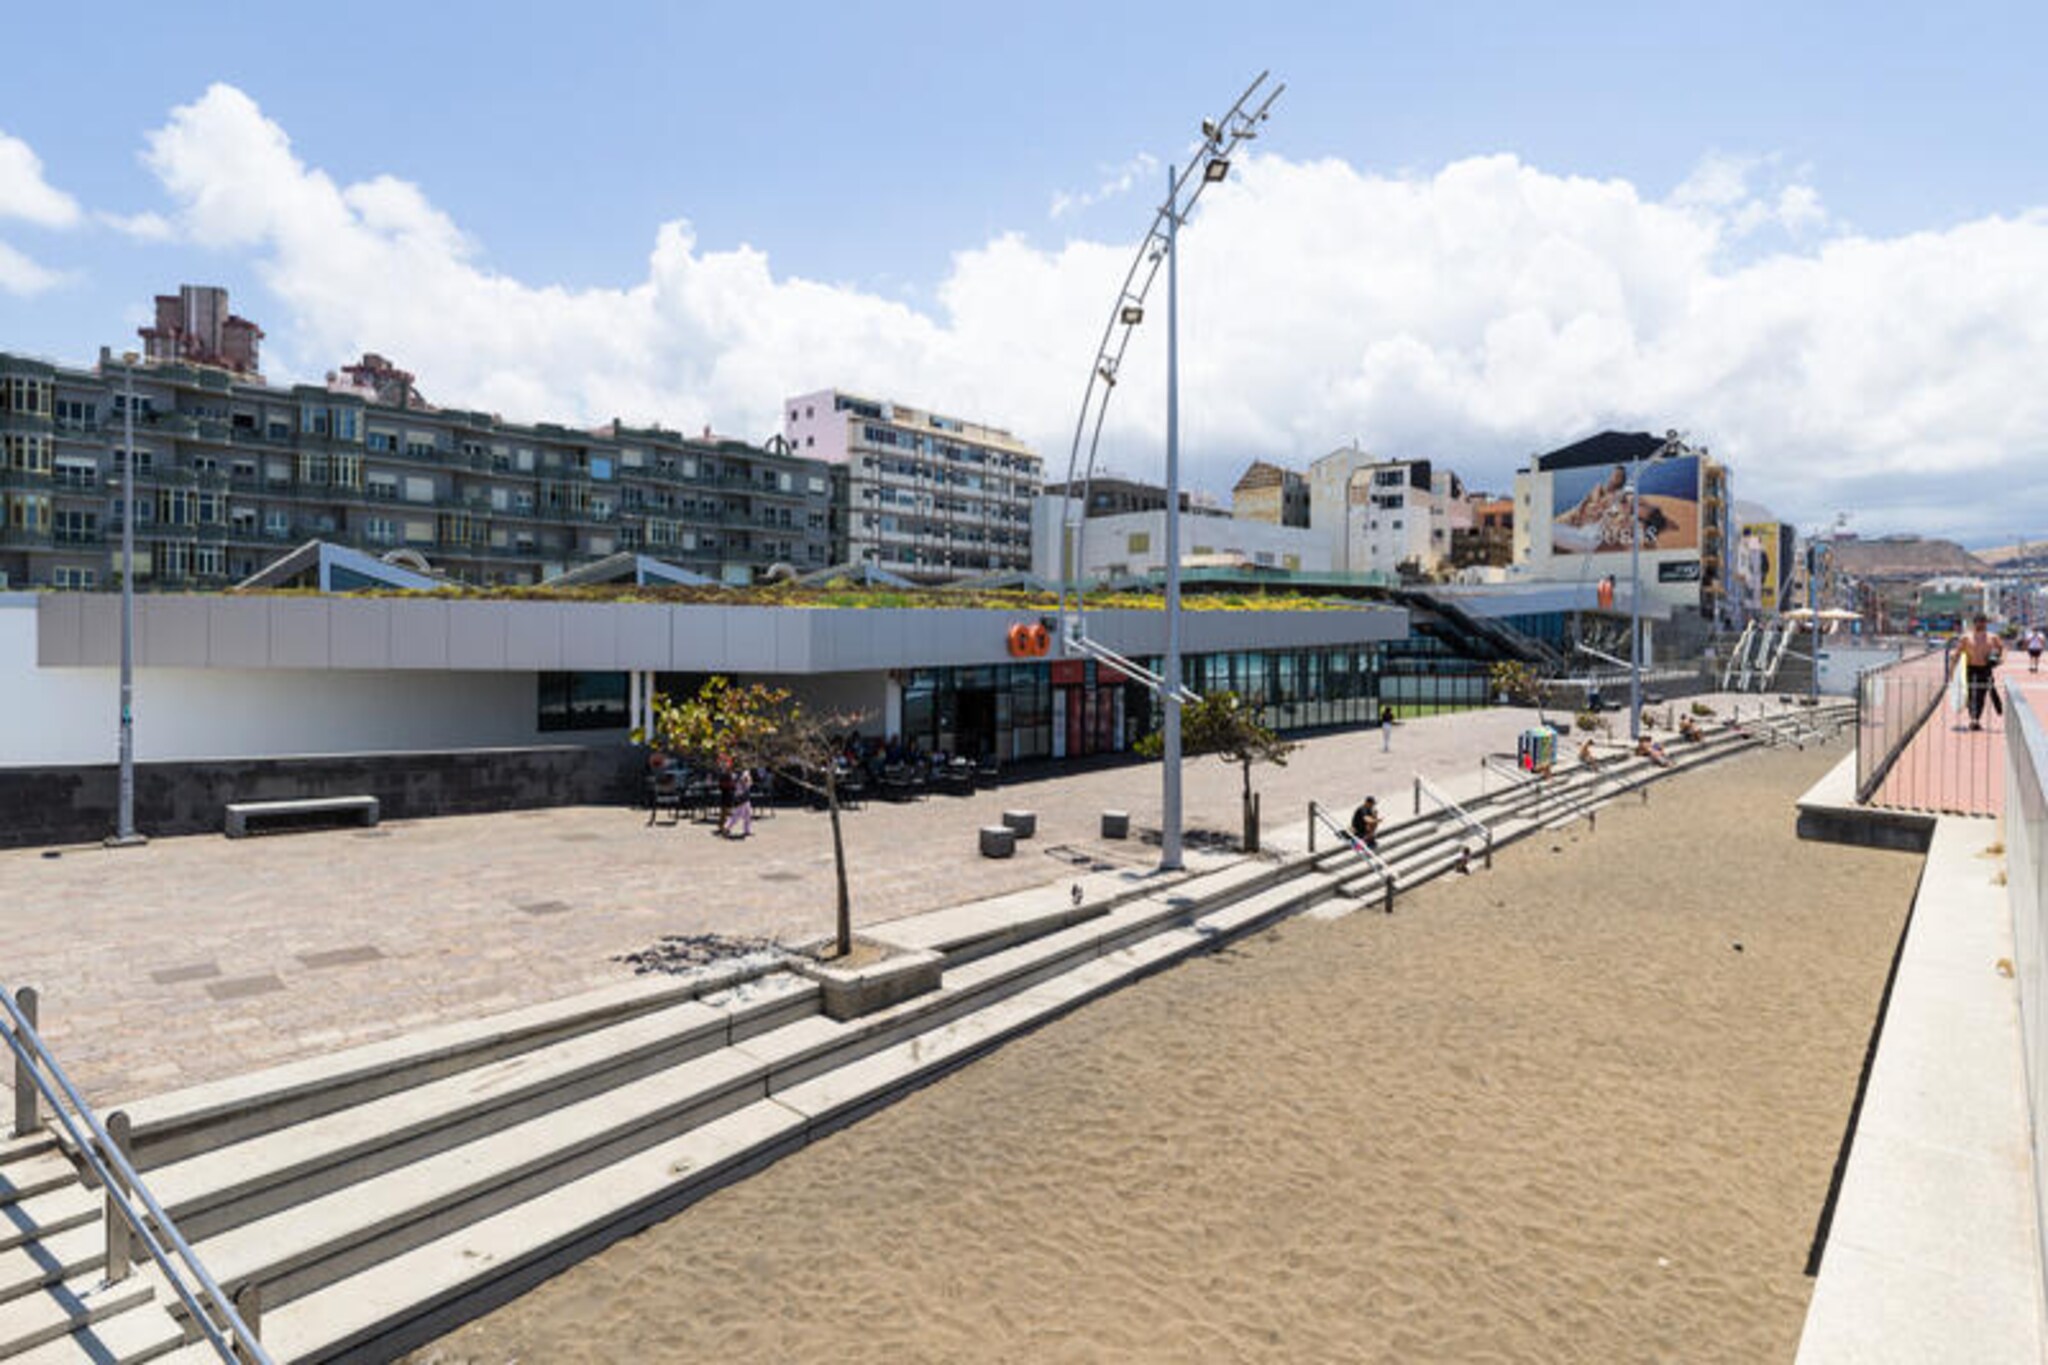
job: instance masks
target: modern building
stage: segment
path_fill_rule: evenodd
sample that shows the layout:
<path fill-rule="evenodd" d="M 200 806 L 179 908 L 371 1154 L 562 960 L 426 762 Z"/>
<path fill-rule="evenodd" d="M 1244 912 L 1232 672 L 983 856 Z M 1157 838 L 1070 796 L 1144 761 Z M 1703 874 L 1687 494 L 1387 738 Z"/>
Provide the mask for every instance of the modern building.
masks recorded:
<path fill-rule="evenodd" d="M 1079 525 L 1080 543 L 1076 554 L 1065 519 L 1067 498 L 1048 494 L 1034 500 L 1031 525 L 1032 572 L 1042 579 L 1085 583 L 1141 577 L 1164 571 L 1166 523 L 1163 493 L 1153 510 L 1085 517 Z M 1225 516 L 1219 510 L 1185 502 L 1178 527 L 1182 565 L 1226 565 L 1322 574 L 1332 571 L 1325 542 L 1309 529 Z"/>
<path fill-rule="evenodd" d="M 1298 472 L 1261 460 L 1252 463 L 1234 486 L 1232 494 L 1232 516 L 1240 520 L 1303 528 L 1311 527 L 1311 501 L 1308 481 Z"/>
<path fill-rule="evenodd" d="M 1072 483 L 1048 483 L 1040 490 L 1043 496 L 1062 498 L 1085 496 L 1084 517 L 1100 517 L 1163 510 L 1166 505 L 1166 493 L 1163 485 L 1143 482 L 1118 475 L 1098 475 L 1092 478 Z M 1178 500 L 1182 511 L 1206 515 L 1224 515 L 1204 494 L 1181 489 Z"/>
<path fill-rule="evenodd" d="M 1357 465 L 1351 470 L 1345 505 L 1345 558 L 1348 571 L 1411 578 L 1432 576 L 1451 560 L 1453 530 L 1471 528 L 1474 513 L 1458 477 L 1448 471 L 1433 470 L 1430 460 L 1409 460 Z"/>
<path fill-rule="evenodd" d="M 148 834 L 218 829 L 224 800 L 358 793 L 378 794 L 391 818 L 634 798 L 645 762 L 628 733 L 646 721 L 654 693 L 691 691 L 712 673 L 788 687 L 813 706 L 860 713 L 863 732 L 913 740 L 925 751 L 986 756 L 1007 764 L 1125 751 L 1157 721 L 1151 693 L 1113 668 L 1088 658 L 1016 659 L 1006 641 L 1025 609 L 828 608 L 398 595 L 250 594 L 149 594 L 137 600 L 135 706 L 140 827 Z M 121 603 L 113 594 L 0 593 L 0 712 L 36 720 L 0 731 L 0 845 L 91 839 L 111 828 Z M 1181 635 L 1192 687 L 1236 687 L 1285 727 L 1372 724 L 1383 698 L 1468 706 L 1486 701 L 1485 669 L 1411 635 L 1409 612 L 1397 606 L 1311 610 L 1188 610 Z M 1156 669 L 1166 636 L 1162 610 L 1095 610 L 1090 634 L 1121 655 Z"/>
<path fill-rule="evenodd" d="M 1728 615 L 1726 571 L 1730 539 L 1730 471 L 1701 448 L 1688 447 L 1673 437 L 1607 431 L 1537 457 L 1516 475 L 1514 518 L 1515 565 L 1522 575 L 1539 580 L 1629 579 L 1632 549 L 1638 535 L 1645 600 L 1660 600 L 1710 626 Z M 1635 468 L 1641 511 L 1632 523 L 1626 486 Z"/>
<path fill-rule="evenodd" d="M 1031 506 L 1043 483 L 1041 458 L 1005 429 L 829 389 L 792 398 L 785 403 L 784 437 L 791 453 L 845 470 L 838 511 L 846 559 L 867 562 L 920 580 L 935 581 L 1029 567 Z"/>
<path fill-rule="evenodd" d="M 833 562 L 833 469 L 784 447 L 611 423 L 595 431 L 550 424 L 518 425 L 486 413 L 428 406 L 405 373 L 372 354 L 323 385 L 272 386 L 228 368 L 163 359 L 127 367 L 105 352 L 90 370 L 0 353 L 0 585 L 104 590 L 118 580 L 125 403 L 134 394 L 137 583 L 149 588 L 223 587 L 250 577 L 293 547 L 317 538 L 377 554 L 410 549 L 448 577 L 471 584 L 534 584 L 576 565 L 623 552 L 641 552 L 726 583 L 749 582 L 781 563 L 801 572 Z"/>

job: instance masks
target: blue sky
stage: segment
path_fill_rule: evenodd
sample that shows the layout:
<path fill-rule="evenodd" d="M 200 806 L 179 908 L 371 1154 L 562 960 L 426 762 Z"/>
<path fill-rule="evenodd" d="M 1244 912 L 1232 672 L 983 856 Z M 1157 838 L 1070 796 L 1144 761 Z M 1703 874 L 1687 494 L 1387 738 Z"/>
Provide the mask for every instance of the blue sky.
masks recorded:
<path fill-rule="evenodd" d="M 41 272 L 35 290 L 0 288 L 0 347 L 80 360 L 127 339 L 150 294 L 184 281 L 221 283 L 268 330 L 271 369 L 301 379 L 370 346 L 418 370 L 428 396 L 530 418 L 632 415 L 767 435 L 782 393 L 844 382 L 1010 424 L 1056 453 L 1119 269 L 1192 126 L 1266 66 L 1288 86 L 1236 205 L 1216 209 L 1215 252 L 1233 264 L 1205 294 L 1192 258 L 1187 345 L 1262 347 L 1217 365 L 1212 383 L 1257 372 L 1261 353 L 1321 345 L 1338 358 L 1311 389 L 1253 383 L 1187 418 L 1197 476 L 1220 490 L 1251 455 L 1303 461 L 1354 435 L 1390 454 L 1435 454 L 1496 485 L 1526 454 L 1585 434 L 1573 422 L 1678 423 L 1738 463 L 1738 493 L 1816 521 L 1849 504 L 1872 532 L 1906 524 L 1991 540 L 2029 516 L 2048 534 L 2048 494 L 1999 513 L 1912 476 L 1933 436 L 1981 413 L 1980 429 L 1929 457 L 1966 483 L 2043 449 L 2035 414 L 1994 407 L 1967 373 L 1918 404 L 1899 432 L 1855 414 L 1897 392 L 1896 377 L 1819 338 L 1916 314 L 1923 303 L 1821 316 L 1846 294 L 1912 278 L 1940 305 L 1985 283 L 1938 278 L 1973 261 L 2029 276 L 2048 193 L 2037 145 L 2048 101 L 2031 70 L 2048 34 L 2048 7 L 1360 5 L 696 6 L 445 4 L 357 9 L 115 4 L 82 21 L 47 5 L 10 16 L 0 132 L 34 152 L 45 184 L 78 206 L 71 222 L 9 210 L 0 179 L 0 242 Z M 240 161 L 203 150 L 146 163 L 147 139 L 219 84 L 247 99 L 205 126 L 223 146 L 236 119 L 278 129 L 299 167 L 338 186 L 404 181 L 449 229 L 442 262 L 421 264 L 418 238 L 376 270 L 427 272 L 378 300 L 332 261 L 354 259 L 337 222 L 279 221 L 248 235 L 203 218 L 210 195 L 234 193 Z M 517 325 L 552 328 L 649 285 L 662 224 L 688 221 L 677 261 L 721 279 L 714 307 L 701 280 L 659 304 L 644 373 L 577 376 L 563 353 L 532 373 L 404 311 L 455 269 L 471 308 L 518 289 Z M 1644 216 L 1671 210 L 1710 224 L 1684 283 L 1644 268 L 1555 263 L 1666 248 L 1668 223 L 1560 232 L 1543 207 L 1590 184 L 1626 187 Z M 1404 274 L 1454 283 L 1463 222 L 1486 234 L 1535 204 L 1526 260 L 1493 294 L 1448 299 L 1439 315 L 1397 294 Z M 2022 365 L 2038 336 L 1989 296 L 1948 319 L 1939 358 L 2001 342 Z M 1735 291 L 1779 299 L 1793 276 L 1813 309 L 1749 335 L 1712 301 Z M 1393 324 L 1356 305 L 1328 327 L 1292 302 L 1364 271 Z M 1557 404 L 1502 390 L 1519 370 L 1585 345 L 1594 349 L 1551 383 L 1583 390 Z M 1687 336 L 1714 318 L 1713 374 L 1684 383 L 1689 351 L 1663 298 L 1684 291 Z M 1768 373 L 1800 368 L 1798 437 L 1772 436 Z M 1356 219 L 1403 189 L 1423 194 L 1413 240 Z M 975 332 L 961 298 L 1005 299 L 1021 333 L 1002 345 Z M 1141 470 L 1157 423 L 1135 414 L 1109 434 L 1116 459 Z M 1223 275 L 1289 298 L 1290 330 L 1260 333 L 1260 293 L 1237 296 Z M 1841 477 L 1794 477 L 1782 456 L 1840 446 Z M 778 343 L 729 316 L 743 302 L 798 318 Z M 1133 189 L 1054 216 L 1058 196 L 1092 196 L 1140 157 Z M 1303 214 L 1330 214 L 1329 256 L 1288 236 Z M 1512 337 L 1534 294 L 1548 340 L 1517 353 Z M 849 362 L 814 333 L 835 325 L 870 334 Z M 104 217 L 157 214 L 165 230 L 139 238 Z M 1072 287 L 1074 321 L 1024 306 Z M 1589 222 L 1613 205 L 1598 195 L 1569 212 Z M 1571 281 L 1616 304 L 1576 306 Z M 405 231 L 370 223 L 379 252 Z M 1008 346 L 1045 353 L 1008 371 Z M 1788 325 L 1807 340 L 1774 350 Z M 477 312 L 474 329 L 514 325 Z"/>

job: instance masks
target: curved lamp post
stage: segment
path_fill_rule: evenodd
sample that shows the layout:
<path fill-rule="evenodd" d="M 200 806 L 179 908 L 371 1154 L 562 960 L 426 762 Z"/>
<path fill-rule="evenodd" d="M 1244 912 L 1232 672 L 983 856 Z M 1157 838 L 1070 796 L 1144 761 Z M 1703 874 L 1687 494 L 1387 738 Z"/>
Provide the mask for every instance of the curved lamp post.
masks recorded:
<path fill-rule="evenodd" d="M 1144 301 L 1163 261 L 1167 268 L 1167 366 L 1165 587 L 1166 651 L 1156 689 L 1164 705 L 1161 870 L 1182 866 L 1180 708 L 1186 692 L 1181 684 L 1178 447 L 1177 302 L 1177 234 L 1207 186 L 1226 178 L 1234 149 L 1254 136 L 1285 84 L 1259 94 L 1270 73 L 1262 72 L 1220 120 L 1202 120 L 1200 145 L 1187 166 L 1169 169 L 1168 192 L 1126 275 L 1090 371 L 1072 445 L 1060 529 L 1060 600 L 1062 652 L 1092 654 L 1086 638 L 1080 562 L 1088 497 L 1103 420 L 1132 334 L 1144 320 Z"/>

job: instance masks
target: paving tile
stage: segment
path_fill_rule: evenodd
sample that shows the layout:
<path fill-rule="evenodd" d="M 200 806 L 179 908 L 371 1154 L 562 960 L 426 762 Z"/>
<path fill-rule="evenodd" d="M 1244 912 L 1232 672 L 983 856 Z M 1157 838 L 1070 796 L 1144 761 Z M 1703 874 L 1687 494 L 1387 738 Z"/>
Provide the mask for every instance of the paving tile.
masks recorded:
<path fill-rule="evenodd" d="M 284 983 L 274 974 L 227 979 L 210 983 L 206 988 L 209 995 L 220 1001 L 239 999 L 284 990 Z"/>
<path fill-rule="evenodd" d="M 296 954 L 297 960 L 307 968 L 319 969 L 377 961 L 385 957 L 381 949 L 373 945 L 358 945 L 338 949 Z"/>
<path fill-rule="evenodd" d="M 222 974 L 216 962 L 203 962 L 175 968 L 152 971 L 149 977 L 158 984 L 169 985 L 216 978 Z"/>

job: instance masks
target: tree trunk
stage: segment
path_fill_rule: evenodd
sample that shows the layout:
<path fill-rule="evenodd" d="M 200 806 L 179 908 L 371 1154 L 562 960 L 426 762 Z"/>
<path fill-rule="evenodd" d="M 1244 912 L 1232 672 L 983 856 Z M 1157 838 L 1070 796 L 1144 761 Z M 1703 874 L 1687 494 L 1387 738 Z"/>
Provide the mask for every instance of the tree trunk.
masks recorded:
<path fill-rule="evenodd" d="M 825 792 L 832 835 L 835 864 L 837 901 L 836 915 L 837 955 L 845 958 L 852 953 L 853 941 L 847 873 L 834 768 L 828 759 L 825 768 Z"/>

